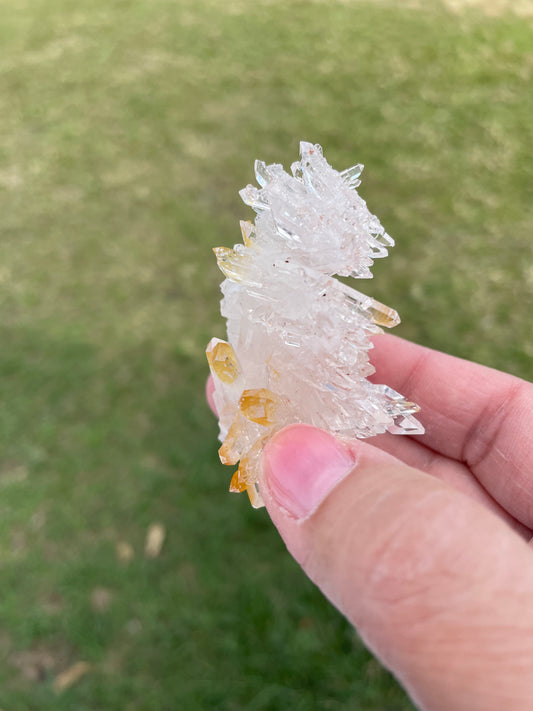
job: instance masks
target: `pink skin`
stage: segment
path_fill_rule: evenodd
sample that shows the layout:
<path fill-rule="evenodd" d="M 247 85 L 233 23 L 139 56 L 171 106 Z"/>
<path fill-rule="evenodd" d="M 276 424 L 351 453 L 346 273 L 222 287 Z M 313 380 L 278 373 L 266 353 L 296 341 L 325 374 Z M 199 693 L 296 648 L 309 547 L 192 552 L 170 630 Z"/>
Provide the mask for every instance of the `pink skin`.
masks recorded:
<path fill-rule="evenodd" d="M 262 489 L 268 511 L 291 553 L 309 576 L 354 625 L 372 650 L 396 675 L 420 707 L 431 711 L 530 711 L 533 701 L 533 551 L 530 545 L 533 523 L 533 385 L 512 376 L 439 353 L 387 335 L 376 337 L 372 360 L 377 370 L 374 382 L 385 382 L 423 407 L 419 417 L 426 427 L 426 434 L 412 438 L 383 435 L 367 441 L 338 442 L 333 436 L 305 424 L 287 427 L 271 439 L 264 450 Z M 212 404 L 212 385 L 207 394 Z"/>
<path fill-rule="evenodd" d="M 271 490 L 275 490 L 278 507 L 288 515 L 300 519 L 305 519 L 311 516 L 323 500 L 344 477 L 353 469 L 356 460 L 349 448 L 340 444 L 330 433 L 305 425 L 295 427 L 285 428 L 268 444 L 268 461 L 270 474 L 268 484 Z"/>
<path fill-rule="evenodd" d="M 206 398 L 210 408 L 215 415 L 217 415 L 216 407 L 215 405 L 213 396 L 215 387 L 214 382 L 210 375 L 206 383 Z"/>

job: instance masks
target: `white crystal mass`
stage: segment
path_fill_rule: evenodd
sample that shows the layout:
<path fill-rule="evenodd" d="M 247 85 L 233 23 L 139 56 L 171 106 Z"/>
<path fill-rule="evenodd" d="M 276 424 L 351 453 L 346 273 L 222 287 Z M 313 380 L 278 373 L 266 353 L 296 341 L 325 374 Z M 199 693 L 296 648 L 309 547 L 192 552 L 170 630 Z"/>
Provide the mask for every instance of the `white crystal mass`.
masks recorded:
<path fill-rule="evenodd" d="M 249 185 L 239 193 L 245 203 L 256 211 L 255 223 L 241 222 L 244 244 L 215 249 L 219 265 L 226 277 L 222 285 L 221 313 L 227 320 L 228 343 L 213 338 L 206 350 L 215 385 L 214 398 L 219 415 L 222 462 L 240 465 L 232 480 L 232 491 L 247 490 L 254 506 L 262 505 L 258 483 L 261 451 L 269 436 L 289 423 L 304 422 L 329 431 L 342 438 L 366 438 L 386 431 L 396 434 L 422 434 L 424 429 L 412 415 L 420 408 L 386 385 L 372 384 L 365 378 L 374 372 L 367 352 L 372 348 L 371 337 L 400 322 L 396 312 L 339 281 L 334 275 L 369 279 L 374 258 L 386 257 L 393 241 L 357 193 L 362 164 L 338 173 L 327 163 L 318 144 L 300 143 L 301 160 L 292 164 L 290 176 L 280 164 L 268 165 L 256 160 L 255 172 L 259 188 Z"/>

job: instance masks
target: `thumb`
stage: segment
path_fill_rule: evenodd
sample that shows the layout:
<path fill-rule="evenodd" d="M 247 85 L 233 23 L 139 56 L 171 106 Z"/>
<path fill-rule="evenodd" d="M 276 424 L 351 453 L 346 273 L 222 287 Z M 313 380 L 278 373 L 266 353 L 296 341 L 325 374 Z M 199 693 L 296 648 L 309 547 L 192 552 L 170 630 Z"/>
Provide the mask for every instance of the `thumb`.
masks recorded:
<path fill-rule="evenodd" d="M 277 433 L 264 448 L 262 490 L 268 511 L 292 555 L 333 604 L 355 625 L 364 641 L 400 680 L 420 707 L 429 711 L 471 711 L 530 710 L 533 693 L 533 553 L 524 541 L 496 516 L 460 492 L 358 439 L 345 445 L 330 434 L 307 425 L 293 425 Z"/>

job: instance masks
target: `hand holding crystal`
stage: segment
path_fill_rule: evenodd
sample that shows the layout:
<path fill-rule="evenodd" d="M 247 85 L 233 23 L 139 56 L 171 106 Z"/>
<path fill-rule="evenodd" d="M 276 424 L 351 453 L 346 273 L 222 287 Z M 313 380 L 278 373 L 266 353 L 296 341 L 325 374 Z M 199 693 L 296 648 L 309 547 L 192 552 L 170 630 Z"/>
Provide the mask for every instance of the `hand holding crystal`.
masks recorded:
<path fill-rule="evenodd" d="M 214 249 L 223 274 L 221 313 L 227 320 L 228 342 L 213 338 L 206 351 L 213 379 L 208 392 L 219 416 L 220 461 L 237 466 L 229 490 L 247 492 L 254 507 L 265 505 L 289 550 L 307 574 L 350 621 L 377 656 L 391 669 L 419 706 L 427 711 L 530 711 L 533 706 L 533 384 L 378 333 L 399 323 L 398 313 L 335 277 L 368 278 L 374 259 L 384 257 L 394 243 L 358 193 L 361 164 L 338 173 L 326 161 L 319 145 L 301 142 L 300 157 L 287 174 L 281 165 L 254 164 L 259 189 L 250 185 L 239 194 L 256 213 L 255 224 L 241 222 L 243 243 Z M 421 408 L 421 422 L 413 416 Z"/>
<path fill-rule="evenodd" d="M 428 711 L 530 711 L 533 694 L 533 385 L 506 374 L 384 335 L 375 338 L 371 361 L 377 370 L 371 381 L 384 382 L 421 404 L 426 434 L 412 438 L 382 435 L 366 440 L 340 441 L 328 433 L 307 425 L 292 425 L 275 434 L 264 449 L 261 488 L 268 511 L 292 555 L 321 590 L 355 626 L 363 640 L 402 683 L 417 705 Z"/>

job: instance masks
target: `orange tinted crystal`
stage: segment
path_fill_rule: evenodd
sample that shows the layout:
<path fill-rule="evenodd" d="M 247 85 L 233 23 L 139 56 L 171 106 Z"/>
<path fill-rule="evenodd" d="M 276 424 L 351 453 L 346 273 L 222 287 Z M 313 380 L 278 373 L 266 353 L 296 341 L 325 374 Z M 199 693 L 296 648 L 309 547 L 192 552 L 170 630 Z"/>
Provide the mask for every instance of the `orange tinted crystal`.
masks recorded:
<path fill-rule="evenodd" d="M 240 374 L 240 368 L 232 346 L 228 343 L 224 341 L 219 341 L 212 349 L 207 351 L 207 357 L 209 364 L 218 378 L 223 382 L 227 384 L 233 383 Z"/>
<path fill-rule="evenodd" d="M 226 465 L 232 465 L 238 462 L 242 455 L 238 445 L 242 432 L 238 417 L 232 424 L 224 441 L 219 450 L 219 456 L 222 463 Z"/>
<path fill-rule="evenodd" d="M 247 484 L 243 479 L 239 468 L 235 471 L 231 480 L 229 491 L 235 493 L 242 493 L 247 488 Z"/>
<path fill-rule="evenodd" d="M 373 322 L 377 325 L 389 328 L 396 326 L 401 321 L 396 311 L 379 302 L 374 300 L 372 305 L 368 309 L 372 317 Z"/>
<path fill-rule="evenodd" d="M 214 247 L 213 251 L 216 257 L 218 266 L 227 278 L 233 281 L 239 282 L 243 278 L 246 267 L 247 261 L 243 256 L 237 253 L 233 249 L 225 247 Z"/>
<path fill-rule="evenodd" d="M 278 397 L 269 390 L 263 388 L 261 389 L 253 389 L 245 390 L 241 396 L 239 403 L 240 410 L 245 417 L 251 421 L 264 426 L 272 426 L 275 422 L 275 414 Z"/>

